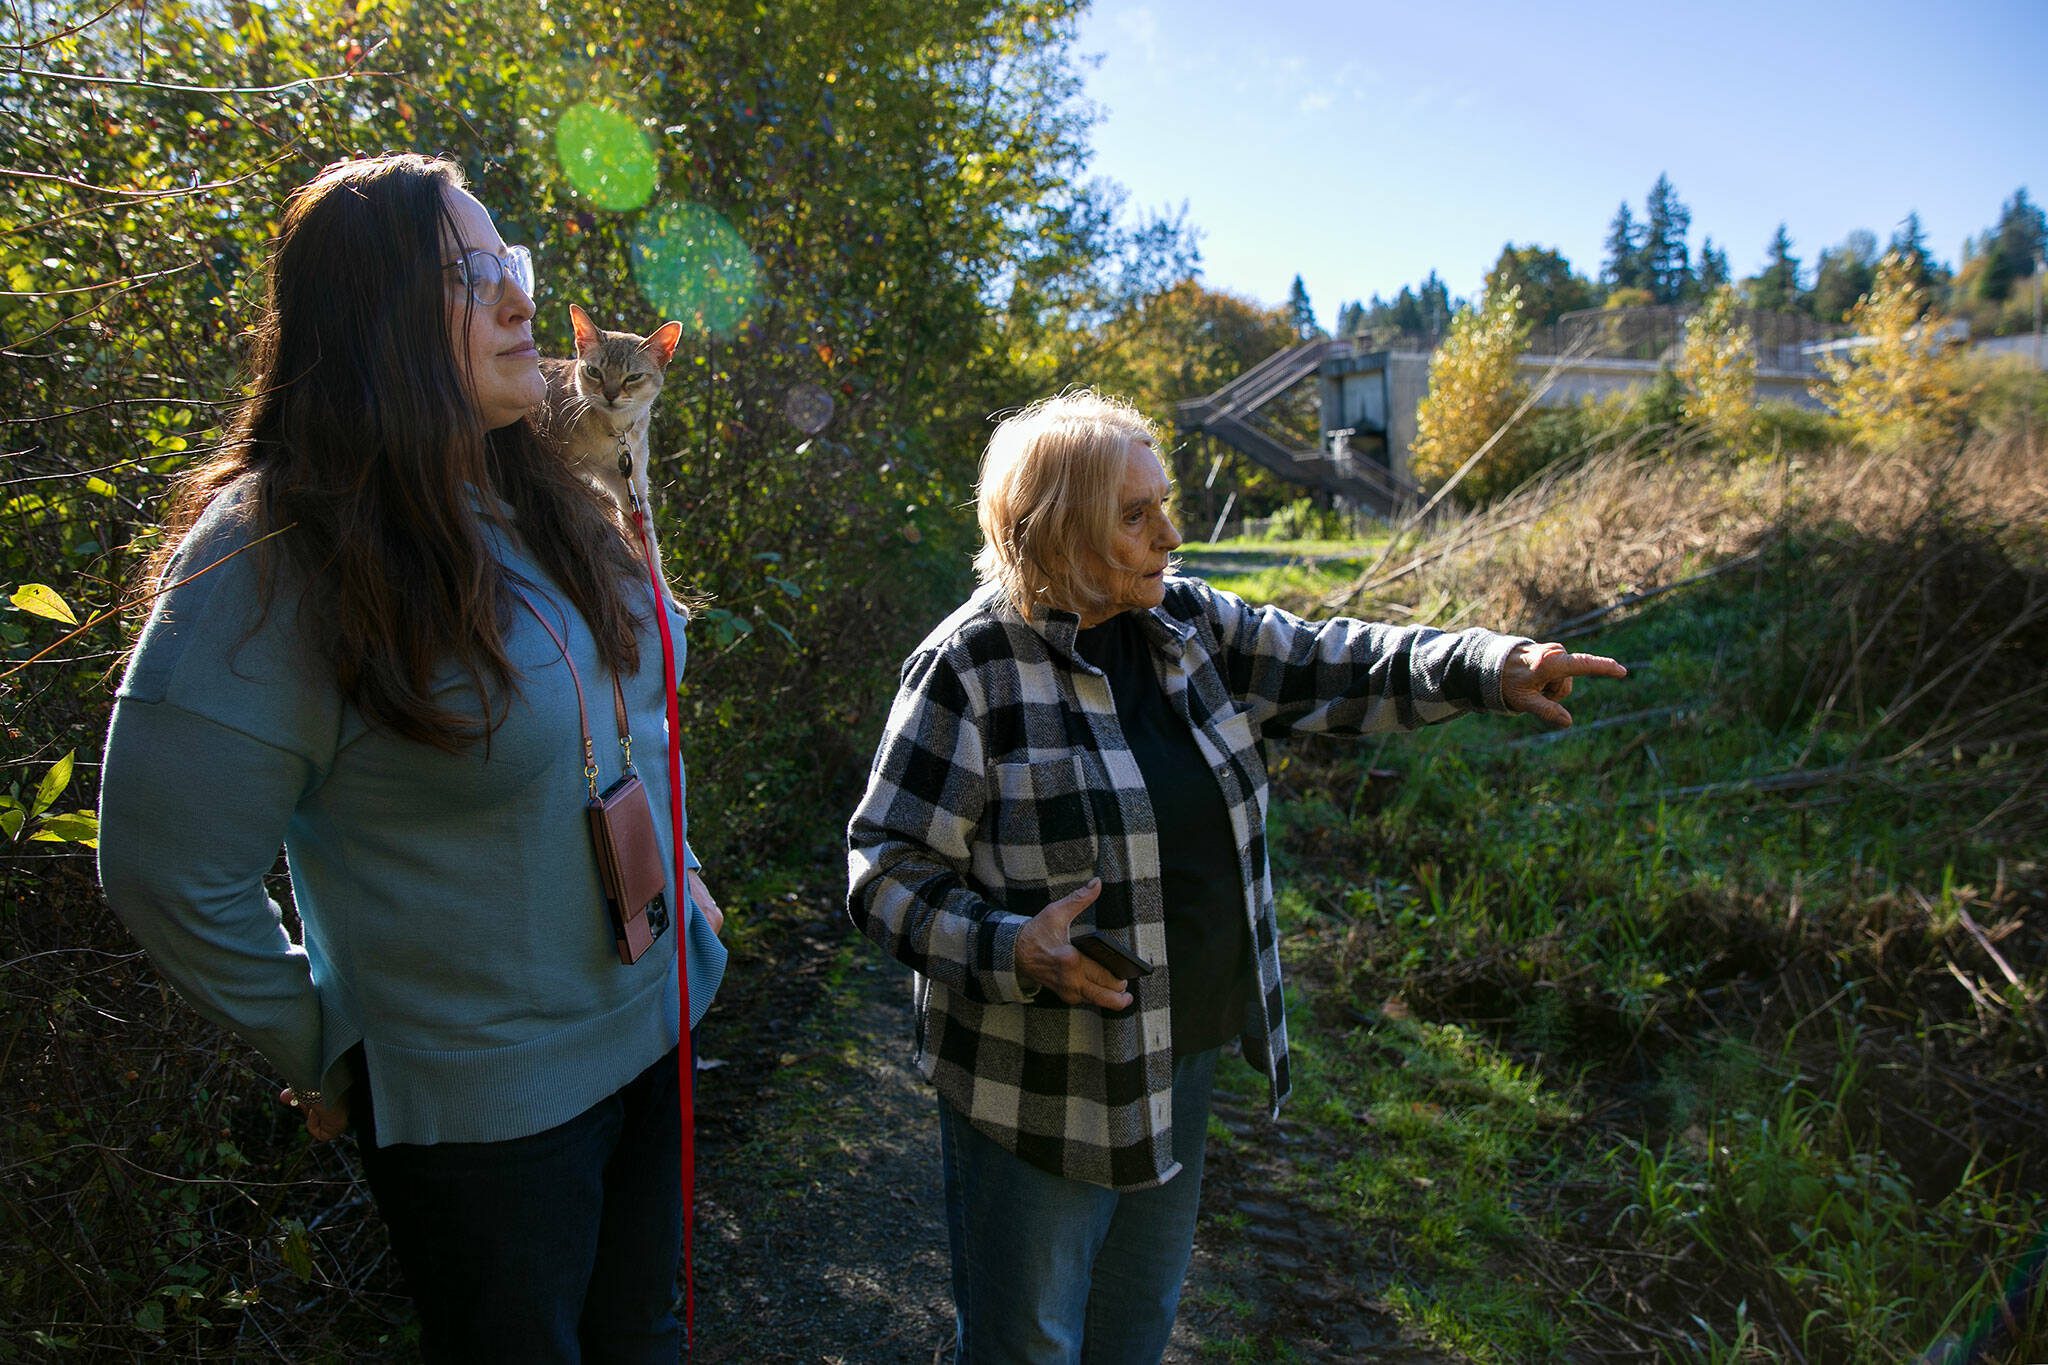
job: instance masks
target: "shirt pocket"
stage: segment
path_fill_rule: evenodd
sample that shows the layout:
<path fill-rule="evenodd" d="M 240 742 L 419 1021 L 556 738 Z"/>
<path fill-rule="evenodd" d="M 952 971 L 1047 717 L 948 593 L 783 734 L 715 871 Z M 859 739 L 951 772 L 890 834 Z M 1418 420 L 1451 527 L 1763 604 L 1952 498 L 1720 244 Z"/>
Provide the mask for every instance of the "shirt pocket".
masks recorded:
<path fill-rule="evenodd" d="M 1002 881 L 1006 906 L 1017 913 L 1030 913 L 1083 884 L 1096 870 L 1096 845 L 1079 755 L 1071 749 L 1055 749 L 991 764 L 988 771 L 992 805 L 987 824 L 995 868 Z"/>
<path fill-rule="evenodd" d="M 1265 760 L 1258 733 L 1249 716 L 1233 708 L 1214 717 L 1213 739 L 1222 745 L 1226 764 L 1232 768 L 1238 785 L 1250 792 L 1261 825 L 1267 817 L 1268 787 L 1265 777 Z"/>

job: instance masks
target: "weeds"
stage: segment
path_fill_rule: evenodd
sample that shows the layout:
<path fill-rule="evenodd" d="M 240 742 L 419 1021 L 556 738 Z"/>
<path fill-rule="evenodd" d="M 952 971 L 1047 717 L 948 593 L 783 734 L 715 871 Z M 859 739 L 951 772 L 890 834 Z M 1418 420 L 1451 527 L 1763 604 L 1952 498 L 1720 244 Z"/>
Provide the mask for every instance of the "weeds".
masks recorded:
<path fill-rule="evenodd" d="M 1296 986 L 1314 1019 L 1299 1029 L 1304 1109 L 1318 1127 L 1361 1150 L 1304 1174 L 1359 1227 L 1394 1239 L 1410 1259 L 1394 1304 L 1416 1325 L 1475 1358 L 1536 1359 L 1566 1351 L 1724 1360 L 2037 1358 L 2048 1341 L 2048 1305 L 2028 1261 L 2048 1214 L 2043 1000 L 2048 998 L 2048 871 L 2038 860 L 2048 702 L 2038 663 L 2048 652 L 2048 493 L 2023 445 L 2004 440 L 1922 459 L 1837 452 L 1788 465 L 1597 460 L 1465 521 L 1435 526 L 1352 583 L 1346 597 L 1372 612 L 1394 586 L 1438 620 L 1550 622 L 1589 614 L 1597 648 L 1631 663 L 1634 682 L 1575 696 L 1579 727 L 1553 738 L 1472 722 L 1385 745 L 1299 742 L 1281 759 L 1276 837 Z"/>

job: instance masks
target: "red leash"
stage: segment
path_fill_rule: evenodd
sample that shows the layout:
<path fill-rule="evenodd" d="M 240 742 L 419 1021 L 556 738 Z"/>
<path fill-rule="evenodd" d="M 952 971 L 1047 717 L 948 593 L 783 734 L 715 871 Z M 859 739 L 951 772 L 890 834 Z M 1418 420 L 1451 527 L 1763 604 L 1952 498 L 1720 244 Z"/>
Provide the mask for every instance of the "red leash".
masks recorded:
<path fill-rule="evenodd" d="M 646 512 L 636 497 L 632 499 L 634 522 L 647 562 L 661 642 L 668 731 L 668 772 L 675 882 L 678 899 L 674 917 L 676 928 L 676 964 L 679 995 L 679 1038 L 678 1059 L 682 1225 L 685 1285 L 685 1347 L 687 1352 L 693 1340 L 694 1306 L 693 1209 L 694 1199 L 694 1057 L 689 1018 L 690 1001 L 686 948 L 688 928 L 685 853 L 680 765 L 680 720 L 674 647 L 668 617 L 669 593 L 661 578 L 647 526 Z"/>

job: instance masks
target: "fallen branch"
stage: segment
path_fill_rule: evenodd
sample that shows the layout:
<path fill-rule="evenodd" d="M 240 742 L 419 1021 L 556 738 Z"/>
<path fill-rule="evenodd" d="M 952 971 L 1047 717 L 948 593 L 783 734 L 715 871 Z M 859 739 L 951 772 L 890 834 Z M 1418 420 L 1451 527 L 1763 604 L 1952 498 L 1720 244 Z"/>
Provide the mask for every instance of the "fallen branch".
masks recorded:
<path fill-rule="evenodd" d="M 1762 549 L 1721 563 L 1709 569 L 1674 582 L 1628 594 L 1608 605 L 1575 616 L 1535 633 L 1551 640 L 1562 640 L 1589 633 L 1591 626 L 1609 616 L 1669 592 L 1698 584 L 1755 563 L 1761 557 Z"/>
<path fill-rule="evenodd" d="M 1572 726 L 1566 729 L 1547 731 L 1513 740 L 1504 747 L 1519 748 L 1554 743 L 1563 739 L 1601 729 L 1637 722 L 1646 722 L 1687 717 L 1694 714 L 1695 708 L 1684 705 L 1673 705 L 1630 712 Z"/>

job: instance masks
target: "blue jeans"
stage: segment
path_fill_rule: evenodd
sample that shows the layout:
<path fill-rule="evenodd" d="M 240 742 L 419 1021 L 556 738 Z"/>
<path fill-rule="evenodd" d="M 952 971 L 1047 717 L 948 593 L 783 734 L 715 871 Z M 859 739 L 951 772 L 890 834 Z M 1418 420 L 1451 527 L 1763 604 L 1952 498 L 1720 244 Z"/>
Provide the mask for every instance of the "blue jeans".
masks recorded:
<path fill-rule="evenodd" d="M 1159 1187 L 1124 1194 L 1044 1172 L 997 1145 L 941 1100 L 941 1133 L 957 1331 L 956 1365 L 1083 1363 L 1087 1365 L 1157 1365 L 1169 1341 L 1192 1249 L 1217 1049 L 1176 1061 L 1173 1100 L 1174 1153 L 1182 1172 Z"/>
<path fill-rule="evenodd" d="M 676 1308 L 681 1227 L 677 1054 L 673 1050 L 620 1090 L 558 1127 L 506 1142 L 376 1146 L 366 1135 L 361 1145 L 364 1169 L 422 1324 L 422 1352 L 428 1362 L 618 1362 L 676 1364 L 682 1347 Z"/>

